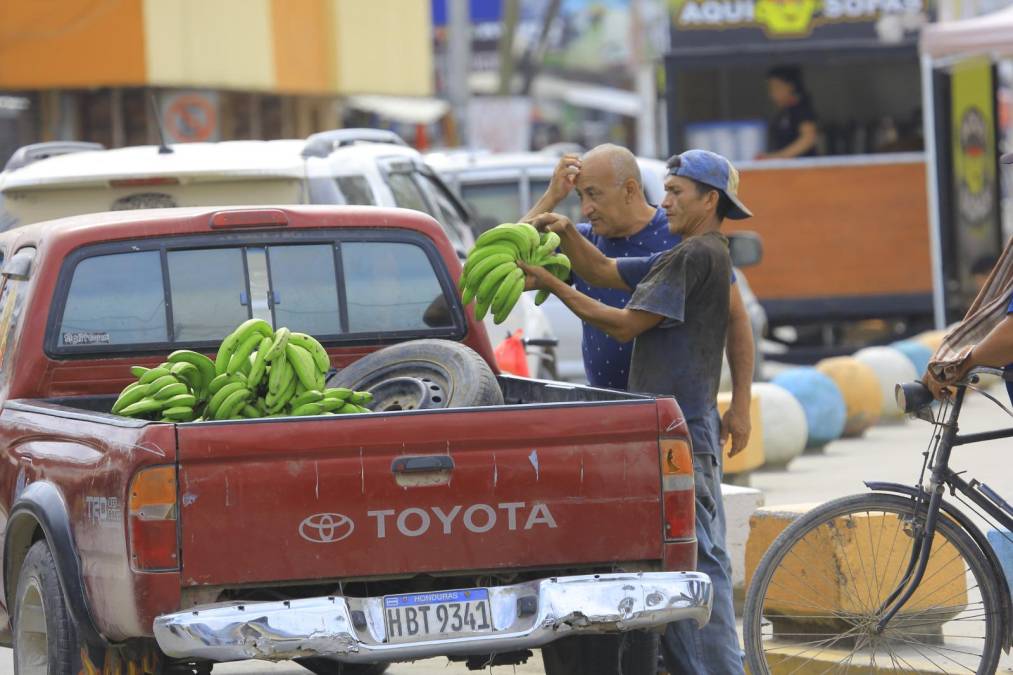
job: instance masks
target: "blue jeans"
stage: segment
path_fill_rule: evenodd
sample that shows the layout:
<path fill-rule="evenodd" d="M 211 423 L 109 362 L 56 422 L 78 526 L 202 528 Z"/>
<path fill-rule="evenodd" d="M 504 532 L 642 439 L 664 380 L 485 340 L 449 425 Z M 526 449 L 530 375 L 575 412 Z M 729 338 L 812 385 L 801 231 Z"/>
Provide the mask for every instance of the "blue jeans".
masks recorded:
<path fill-rule="evenodd" d="M 710 576 L 713 589 L 713 602 L 710 622 L 701 630 L 692 620 L 670 623 L 661 639 L 661 651 L 668 670 L 674 675 L 739 675 L 744 673 L 742 656 L 737 632 L 732 593 L 731 564 L 725 548 L 726 523 L 721 491 L 721 455 L 718 440 L 719 420 L 716 409 L 705 418 L 688 423 L 693 442 L 696 495 L 696 535 L 698 543 L 697 570 Z"/>

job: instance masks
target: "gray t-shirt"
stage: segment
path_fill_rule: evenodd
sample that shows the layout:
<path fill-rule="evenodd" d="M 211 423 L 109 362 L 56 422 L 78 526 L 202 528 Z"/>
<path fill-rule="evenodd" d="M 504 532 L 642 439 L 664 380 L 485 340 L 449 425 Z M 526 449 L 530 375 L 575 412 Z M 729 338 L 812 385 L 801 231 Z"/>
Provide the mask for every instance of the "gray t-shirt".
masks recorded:
<path fill-rule="evenodd" d="M 627 308 L 645 311 L 664 317 L 661 323 L 635 338 L 628 387 L 629 391 L 663 395 L 674 395 L 689 423 L 700 420 L 715 410 L 728 323 L 731 265 L 727 239 L 717 231 L 689 238 L 658 257 L 647 273 L 643 275 L 643 260 L 632 258 L 617 260 L 618 270 L 626 283 L 635 289 Z"/>

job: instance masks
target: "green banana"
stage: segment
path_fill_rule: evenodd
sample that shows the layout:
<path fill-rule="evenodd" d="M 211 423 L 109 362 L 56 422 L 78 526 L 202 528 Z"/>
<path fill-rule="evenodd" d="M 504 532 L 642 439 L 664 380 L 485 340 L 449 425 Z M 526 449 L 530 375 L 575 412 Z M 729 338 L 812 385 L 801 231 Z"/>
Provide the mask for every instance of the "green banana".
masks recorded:
<path fill-rule="evenodd" d="M 518 228 L 516 224 L 506 223 L 497 226 L 481 234 L 476 241 L 476 247 L 483 247 L 494 242 L 510 242 L 517 250 L 523 257 L 524 251 L 531 251 L 531 244 L 526 232 Z"/>
<path fill-rule="evenodd" d="M 235 351 L 230 358 L 226 371 L 230 374 L 240 372 L 244 365 L 249 368 L 249 357 L 261 342 L 263 338 L 258 332 L 254 332 L 245 339 Z"/>
<path fill-rule="evenodd" d="M 364 405 L 370 403 L 375 399 L 372 393 L 367 391 L 362 392 L 355 392 L 346 400 L 350 403 L 357 405 Z"/>
<path fill-rule="evenodd" d="M 498 325 L 504 321 L 513 309 L 524 289 L 524 277 L 522 272 L 520 277 L 514 278 L 510 283 L 510 287 L 507 292 L 499 309 L 494 311 L 494 323 Z"/>
<path fill-rule="evenodd" d="M 489 245 L 476 246 L 469 254 L 462 271 L 462 277 L 466 277 L 471 270 L 479 263 L 486 258 L 492 255 L 503 254 L 509 255 L 515 259 L 519 257 L 520 252 L 515 244 L 508 242 L 497 242 Z"/>
<path fill-rule="evenodd" d="M 497 254 L 486 258 L 480 263 L 468 274 L 467 287 L 479 287 L 482 281 L 487 274 L 500 265 L 507 262 L 516 263 L 516 258 L 506 254 Z"/>
<path fill-rule="evenodd" d="M 138 383 L 133 383 L 123 390 L 109 411 L 113 414 L 118 414 L 125 408 L 145 398 L 147 394 L 147 387 Z"/>
<path fill-rule="evenodd" d="M 536 306 L 540 306 L 542 304 L 547 300 L 550 295 L 549 291 L 543 290 L 538 290 L 535 296 L 534 303 Z"/>
<path fill-rule="evenodd" d="M 266 372 L 267 364 L 266 356 L 273 342 L 273 338 L 263 337 L 256 352 L 256 356 L 247 377 L 247 381 L 252 388 L 256 389 L 263 379 Z"/>
<path fill-rule="evenodd" d="M 189 350 L 178 350 L 168 355 L 167 361 L 174 364 L 183 363 L 189 363 L 195 366 L 201 374 L 201 382 L 200 389 L 206 390 L 209 384 L 216 374 L 215 366 L 215 362 L 211 359 L 203 354 Z"/>
<path fill-rule="evenodd" d="M 260 417 L 261 415 L 260 411 L 254 406 L 247 403 L 242 408 L 240 412 L 245 418 L 249 418 L 251 419 Z"/>
<path fill-rule="evenodd" d="M 467 306 L 469 304 L 474 300 L 476 296 L 476 292 L 474 288 L 470 286 L 465 286 L 461 291 L 461 301 L 463 306 Z"/>
<path fill-rule="evenodd" d="M 289 343 L 286 347 L 286 357 L 299 380 L 308 391 L 317 387 L 317 373 L 312 358 L 306 350 L 296 345 Z"/>
<path fill-rule="evenodd" d="M 533 259 L 536 263 L 546 257 L 552 255 L 559 246 L 561 242 L 558 234 L 554 232 L 547 232 L 536 250 Z"/>
<path fill-rule="evenodd" d="M 346 404 L 344 400 L 332 398 L 326 398 L 326 397 L 318 402 L 324 412 L 337 412 Z"/>
<path fill-rule="evenodd" d="M 208 403 L 207 408 L 209 415 L 217 418 L 217 414 L 221 406 L 226 399 L 234 393 L 238 391 L 249 391 L 244 383 L 234 382 L 222 386 L 219 390 L 211 399 Z"/>
<path fill-rule="evenodd" d="M 223 340 L 219 347 L 214 361 L 215 365 L 215 372 L 216 376 L 221 375 L 226 373 L 233 353 L 238 347 L 241 339 L 238 332 L 233 332 Z"/>
<path fill-rule="evenodd" d="M 504 278 L 497 288 L 492 298 L 491 304 L 491 308 L 494 314 L 498 314 L 501 310 L 507 297 L 509 296 L 517 279 L 521 279 L 523 283 L 524 273 L 520 268 L 517 268 Z"/>
<path fill-rule="evenodd" d="M 186 406 L 174 406 L 176 407 L 166 408 L 162 410 L 163 419 L 168 419 L 174 421 L 190 421 L 193 417 L 193 411 L 192 407 Z"/>
<path fill-rule="evenodd" d="M 476 321 L 481 322 L 487 313 L 492 300 L 492 297 L 486 299 L 478 298 L 476 299 L 474 307 L 474 314 Z"/>
<path fill-rule="evenodd" d="M 276 412 L 284 408 L 295 395 L 296 385 L 298 381 L 289 368 L 289 374 L 290 378 L 282 390 L 273 394 L 269 392 L 267 398 L 268 408 L 269 412 Z"/>
<path fill-rule="evenodd" d="M 176 406 L 194 407 L 197 403 L 197 398 L 190 394 L 180 394 L 164 400 L 166 407 L 178 407 Z"/>
<path fill-rule="evenodd" d="M 224 373 L 212 379 L 207 388 L 207 394 L 212 396 L 218 392 L 221 388 L 227 384 L 235 382 L 247 384 L 245 377 L 241 374 L 232 374 Z"/>
<path fill-rule="evenodd" d="M 164 402 L 149 398 L 145 398 L 141 400 L 123 408 L 118 414 L 130 417 L 160 411 Z"/>
<path fill-rule="evenodd" d="M 254 331 L 265 337 L 273 337 L 275 332 L 269 323 L 262 319 L 256 318 L 252 318 L 245 321 L 237 327 L 233 333 L 238 334 L 239 338 L 237 344 L 242 344 Z"/>
<path fill-rule="evenodd" d="M 131 366 L 130 369 L 131 374 L 136 378 L 141 378 L 149 370 L 147 367 L 139 366 Z"/>
<path fill-rule="evenodd" d="M 329 388 L 324 391 L 324 397 L 341 400 L 347 399 L 354 393 L 353 390 L 345 388 Z"/>
<path fill-rule="evenodd" d="M 360 408 L 355 404 L 349 403 L 345 403 L 341 409 L 337 411 L 340 414 L 352 414 L 361 412 Z"/>
<path fill-rule="evenodd" d="M 291 406 L 295 408 L 307 403 L 313 403 L 321 401 L 324 397 L 320 391 L 314 390 L 309 390 L 295 396 L 291 401 Z"/>
<path fill-rule="evenodd" d="M 166 375 L 159 378 L 147 385 L 147 394 L 152 395 L 168 385 L 180 383 L 178 379 L 170 374 L 171 375 Z"/>
<path fill-rule="evenodd" d="M 273 363 L 279 357 L 285 354 L 285 349 L 290 338 L 291 331 L 287 328 L 281 327 L 274 335 L 273 343 L 266 356 L 267 361 Z"/>
<path fill-rule="evenodd" d="M 165 401 L 175 396 L 188 394 L 190 390 L 187 385 L 181 382 L 175 382 L 177 383 L 166 385 L 152 395 L 156 400 Z"/>
<path fill-rule="evenodd" d="M 476 293 L 476 297 L 483 298 L 489 298 L 494 294 L 499 282 L 509 275 L 515 270 L 520 270 L 513 261 L 503 263 L 485 275 L 480 284 Z"/>
<path fill-rule="evenodd" d="M 311 336 L 304 333 L 292 332 L 289 337 L 289 343 L 303 348 L 310 354 L 318 371 L 325 373 L 329 371 L 331 366 L 329 357 L 325 349 L 320 342 Z"/>
<path fill-rule="evenodd" d="M 251 395 L 250 389 L 241 388 L 234 391 L 223 400 L 213 414 L 215 420 L 225 420 L 233 418 L 246 403 Z"/>
<path fill-rule="evenodd" d="M 526 259 L 530 261 L 534 255 L 541 242 L 541 235 L 535 227 L 527 223 L 517 223 L 516 226 L 526 236 L 528 245 L 528 255 Z"/>
<path fill-rule="evenodd" d="M 139 377 L 138 382 L 145 385 L 150 384 L 160 378 L 171 375 L 170 369 L 163 367 L 158 367 L 156 368 L 150 369 L 145 372 Z"/>
<path fill-rule="evenodd" d="M 170 370 L 175 377 L 186 384 L 190 389 L 196 392 L 201 392 L 204 386 L 202 375 L 199 369 L 192 363 L 177 363 L 172 366 Z"/>
<path fill-rule="evenodd" d="M 291 413 L 292 416 L 305 416 L 320 415 L 323 411 L 321 404 L 317 402 L 310 402 L 294 408 Z"/>
<path fill-rule="evenodd" d="M 277 358 L 272 364 L 269 376 L 268 383 L 269 392 L 278 393 L 286 388 L 290 378 L 295 377 L 287 358 Z"/>

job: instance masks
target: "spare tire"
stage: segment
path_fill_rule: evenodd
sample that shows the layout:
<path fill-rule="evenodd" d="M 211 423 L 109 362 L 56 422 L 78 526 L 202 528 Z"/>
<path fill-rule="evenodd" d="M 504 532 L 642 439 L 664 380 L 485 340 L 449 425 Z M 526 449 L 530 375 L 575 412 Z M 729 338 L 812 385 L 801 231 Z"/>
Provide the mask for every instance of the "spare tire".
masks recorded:
<path fill-rule="evenodd" d="M 504 401 L 501 390 L 494 374 L 484 359 L 471 348 L 453 341 L 434 339 L 420 339 L 397 344 L 381 349 L 362 358 L 332 376 L 328 383 L 329 387 L 344 387 L 358 391 L 369 391 L 375 397 L 368 407 L 375 411 L 386 411 L 428 408 L 445 408 L 502 405 Z"/>

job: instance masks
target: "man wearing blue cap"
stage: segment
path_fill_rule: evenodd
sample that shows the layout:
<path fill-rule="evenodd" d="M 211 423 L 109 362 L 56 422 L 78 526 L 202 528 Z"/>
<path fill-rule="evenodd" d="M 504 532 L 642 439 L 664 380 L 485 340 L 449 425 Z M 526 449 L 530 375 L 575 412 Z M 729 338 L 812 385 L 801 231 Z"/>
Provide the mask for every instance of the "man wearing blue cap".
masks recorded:
<path fill-rule="evenodd" d="M 710 575 L 715 593 L 711 621 L 698 632 L 690 622 L 671 623 L 662 642 L 663 655 L 672 673 L 735 675 L 743 671 L 732 600 L 730 561 L 725 550 L 725 522 L 720 490 L 721 453 L 716 402 L 727 330 L 731 268 L 727 240 L 719 231 L 724 218 L 743 219 L 753 215 L 737 198 L 738 173 L 726 158 L 704 150 L 690 150 L 669 159 L 663 204 L 670 232 L 682 236 L 682 242 L 668 251 L 643 258 L 609 258 L 583 237 L 566 217 L 550 213 L 533 218 L 534 226 L 557 232 L 576 273 L 589 284 L 599 287 L 633 290 L 626 308 L 611 307 L 595 300 L 559 280 L 542 268 L 523 265 L 529 287 L 551 291 L 583 320 L 621 341 L 634 341 L 628 384 L 629 391 L 675 396 L 685 416 L 693 444 L 696 485 L 696 532 L 698 543 L 698 570 Z"/>

